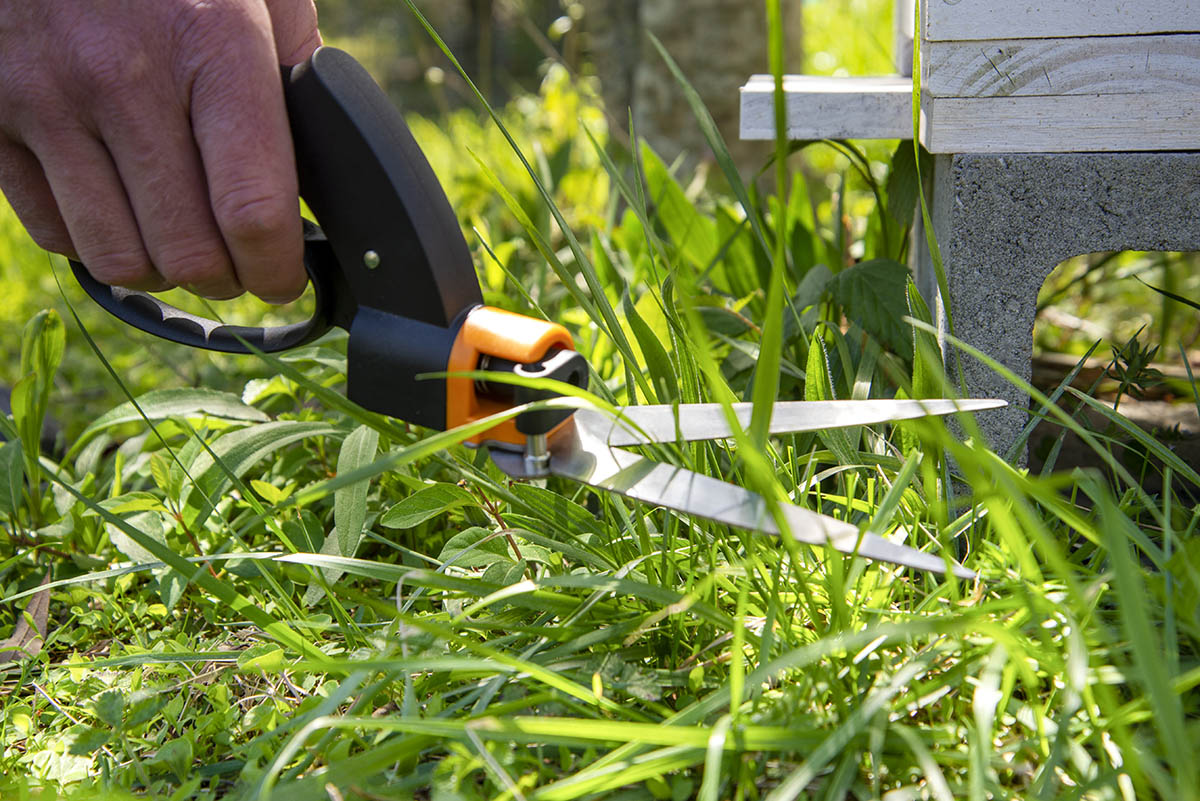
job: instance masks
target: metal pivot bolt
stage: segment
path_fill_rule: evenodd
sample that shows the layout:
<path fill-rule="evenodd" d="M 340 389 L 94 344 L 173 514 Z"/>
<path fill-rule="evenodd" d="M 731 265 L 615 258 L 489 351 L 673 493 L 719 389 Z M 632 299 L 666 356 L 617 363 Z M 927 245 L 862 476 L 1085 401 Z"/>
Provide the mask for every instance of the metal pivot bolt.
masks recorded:
<path fill-rule="evenodd" d="M 532 477 L 539 477 L 549 475 L 550 454 L 548 449 L 547 434 L 527 434 L 524 458 L 524 466 L 527 474 Z"/>
<path fill-rule="evenodd" d="M 363 255 L 363 264 L 368 269 L 373 270 L 380 266 L 381 258 L 377 251 L 373 250 L 366 250 Z"/>

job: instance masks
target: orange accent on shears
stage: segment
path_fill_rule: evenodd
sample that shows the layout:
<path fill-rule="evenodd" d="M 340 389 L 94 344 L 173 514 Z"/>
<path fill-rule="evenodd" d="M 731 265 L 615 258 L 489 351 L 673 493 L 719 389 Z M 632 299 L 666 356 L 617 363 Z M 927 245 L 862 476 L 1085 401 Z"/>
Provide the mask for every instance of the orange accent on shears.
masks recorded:
<path fill-rule="evenodd" d="M 459 331 L 448 361 L 446 428 L 451 429 L 503 411 L 510 406 L 477 394 L 475 380 L 452 375 L 477 370 L 481 354 L 518 363 L 529 363 L 538 361 L 555 348 L 575 349 L 570 333 L 562 325 L 487 306 L 480 306 L 471 311 Z M 514 418 L 467 440 L 476 444 L 486 441 L 497 441 L 524 447 L 526 436 L 517 431 Z"/>

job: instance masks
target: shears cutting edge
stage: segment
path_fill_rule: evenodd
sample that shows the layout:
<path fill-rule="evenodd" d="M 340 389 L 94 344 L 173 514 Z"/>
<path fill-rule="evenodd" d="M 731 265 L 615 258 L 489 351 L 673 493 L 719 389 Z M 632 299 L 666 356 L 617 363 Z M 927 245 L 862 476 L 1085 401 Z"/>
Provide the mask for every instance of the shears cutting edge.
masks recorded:
<path fill-rule="evenodd" d="M 315 311 L 307 322 L 272 328 L 231 326 L 184 312 L 148 294 L 98 283 L 78 261 L 70 264 L 83 289 L 106 310 L 137 328 L 173 342 L 231 353 L 275 352 L 310 343 L 336 325 L 348 331 L 346 396 L 368 409 L 442 431 L 554 395 L 529 384 L 470 379 L 463 374 L 482 372 L 555 379 L 586 390 L 590 370 L 565 327 L 484 305 L 471 255 L 448 199 L 402 117 L 363 67 L 345 52 L 324 46 L 299 66 L 284 69 L 284 87 L 297 161 L 300 193 L 321 225 L 305 222 L 305 266 L 314 289 Z M 495 464 L 513 478 L 563 477 L 636 500 L 722 523 L 927 571 L 972 579 L 976 574 L 950 561 L 860 530 L 857 526 L 790 504 L 781 504 L 784 532 L 766 500 L 750 490 L 624 449 L 643 445 L 729 438 L 734 434 L 724 408 L 716 404 L 624 407 L 615 418 L 596 410 L 536 406 L 475 437 L 471 444 L 487 446 Z M 1003 400 L 936 400 L 782 401 L 774 405 L 769 432 L 780 434 L 873 424 L 1001 407 Z M 743 428 L 750 423 L 750 404 L 734 404 L 733 413 Z"/>

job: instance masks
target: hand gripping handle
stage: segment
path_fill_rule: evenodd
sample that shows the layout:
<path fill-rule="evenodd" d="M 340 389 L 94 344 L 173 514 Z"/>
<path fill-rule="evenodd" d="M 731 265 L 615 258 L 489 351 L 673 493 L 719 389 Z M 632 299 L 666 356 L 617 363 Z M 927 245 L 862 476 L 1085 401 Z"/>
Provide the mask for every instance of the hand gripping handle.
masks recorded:
<path fill-rule="evenodd" d="M 468 309 L 482 302 L 469 251 L 455 216 L 435 176 L 396 108 L 363 68 L 349 54 L 324 46 L 299 66 L 283 69 L 284 89 L 297 163 L 300 192 L 322 226 L 305 225 L 305 265 L 317 298 L 315 314 L 307 322 L 274 328 L 229 326 L 184 312 L 146 293 L 107 286 L 93 279 L 81 263 L 72 262 L 72 270 L 87 293 L 106 310 L 142 331 L 189 346 L 236 353 L 250 353 L 247 343 L 262 351 L 285 350 L 311 341 L 335 325 L 350 330 L 362 309 L 371 309 L 372 315 L 411 321 L 448 333 Z M 387 348 L 404 347 L 391 340 Z M 386 343 L 364 343 L 380 349 Z"/>
<path fill-rule="evenodd" d="M 334 326 L 335 279 L 331 274 L 337 270 L 329 245 L 320 229 L 306 220 L 304 264 L 314 288 L 315 308 L 312 317 L 306 321 L 283 326 L 259 327 L 230 325 L 189 313 L 167 303 L 146 292 L 111 286 L 97 281 L 80 262 L 71 260 L 70 265 L 79 284 L 91 298 L 107 311 L 123 321 L 143 331 L 173 342 L 193 347 L 238 354 L 252 353 L 254 349 L 265 352 L 283 351 L 311 342 Z"/>

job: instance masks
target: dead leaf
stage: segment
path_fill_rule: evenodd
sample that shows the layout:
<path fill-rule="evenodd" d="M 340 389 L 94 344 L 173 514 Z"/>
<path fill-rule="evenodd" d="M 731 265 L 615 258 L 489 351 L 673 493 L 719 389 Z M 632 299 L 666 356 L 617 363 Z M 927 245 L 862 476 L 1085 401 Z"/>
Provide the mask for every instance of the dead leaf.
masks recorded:
<path fill-rule="evenodd" d="M 12 636 L 0 642 L 0 664 L 33 658 L 41 651 L 47 629 L 50 589 L 43 589 L 34 594 L 18 619 Z M 50 577 L 48 572 L 41 584 L 48 585 Z"/>

